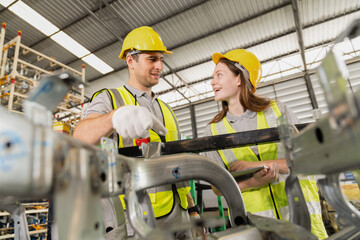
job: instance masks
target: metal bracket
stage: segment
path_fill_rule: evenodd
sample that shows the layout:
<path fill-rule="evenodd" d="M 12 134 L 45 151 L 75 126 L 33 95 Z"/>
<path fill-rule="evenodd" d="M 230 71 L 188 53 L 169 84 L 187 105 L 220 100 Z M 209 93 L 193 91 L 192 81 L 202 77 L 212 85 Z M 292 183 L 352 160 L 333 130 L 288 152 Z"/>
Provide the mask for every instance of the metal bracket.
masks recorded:
<path fill-rule="evenodd" d="M 279 220 L 266 217 L 259 216 L 248 213 L 249 223 L 254 226 L 260 230 L 263 234 L 265 239 L 274 239 L 291 240 L 295 239 L 302 240 L 300 239 L 307 240 L 314 240 L 319 239 L 315 235 L 301 227 L 295 224 Z"/>
<path fill-rule="evenodd" d="M 117 153 L 118 148 L 117 143 L 116 141 L 110 138 L 104 137 L 102 137 L 100 141 L 101 147 L 101 149 L 107 152 L 116 153 Z"/>
<path fill-rule="evenodd" d="M 145 159 L 155 158 L 161 156 L 161 151 L 164 146 L 164 143 L 160 142 L 151 142 L 149 143 L 142 143 L 141 146 L 142 153 Z"/>
<path fill-rule="evenodd" d="M 285 182 L 285 190 L 287 197 L 289 205 L 290 214 L 290 218 L 289 220 L 290 222 L 298 225 L 308 230 L 309 231 L 311 231 L 311 224 L 310 217 L 306 202 L 297 176 L 290 174 L 287 178 Z"/>
<path fill-rule="evenodd" d="M 19 202 L 15 202 L 17 203 L 6 205 L 1 205 L 1 209 L 3 209 L 9 212 L 14 221 L 14 240 L 30 240 L 30 237 L 28 227 L 28 222 L 26 216 L 24 207 Z"/>
<path fill-rule="evenodd" d="M 325 179 L 319 179 L 318 182 L 320 188 L 326 199 L 330 204 L 336 211 L 338 215 L 337 220 L 338 224 L 343 227 L 347 227 L 353 225 L 357 227 L 358 231 L 360 231 L 360 213 L 352 204 L 345 200 L 339 184 L 339 173 L 327 175 Z"/>
<path fill-rule="evenodd" d="M 91 159 L 89 153 L 86 149 L 70 148 L 70 149 L 62 167 L 57 170 L 62 172 L 56 181 L 54 196 L 55 217 L 54 234 L 59 236 L 59 240 L 97 239 L 101 239 L 103 226 L 102 226 L 100 202 L 101 194 L 99 182 L 99 174 L 96 162 Z"/>

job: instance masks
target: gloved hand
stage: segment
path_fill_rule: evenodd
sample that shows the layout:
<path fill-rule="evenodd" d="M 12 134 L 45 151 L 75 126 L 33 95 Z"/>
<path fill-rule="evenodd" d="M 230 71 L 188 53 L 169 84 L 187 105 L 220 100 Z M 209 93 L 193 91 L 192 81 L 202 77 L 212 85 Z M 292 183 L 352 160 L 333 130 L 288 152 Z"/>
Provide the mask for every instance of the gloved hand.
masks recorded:
<path fill-rule="evenodd" d="M 113 127 L 120 136 L 124 138 L 134 138 L 136 139 L 149 137 L 149 133 L 148 130 L 153 129 L 157 133 L 161 135 L 166 135 L 167 130 L 161 122 L 152 114 L 144 107 L 131 105 L 127 105 L 117 109 L 113 114 L 112 121 Z"/>

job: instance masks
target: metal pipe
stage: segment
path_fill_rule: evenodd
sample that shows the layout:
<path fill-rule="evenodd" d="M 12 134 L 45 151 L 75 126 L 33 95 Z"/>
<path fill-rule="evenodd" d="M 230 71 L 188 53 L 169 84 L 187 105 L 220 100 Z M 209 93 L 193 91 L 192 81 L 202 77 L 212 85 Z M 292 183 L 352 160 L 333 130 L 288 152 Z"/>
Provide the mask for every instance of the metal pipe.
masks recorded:
<path fill-rule="evenodd" d="M 7 23 L 2 23 L 2 26 L 0 36 L 0 49 L 2 50 L 3 48 L 5 36 L 6 24 Z M 0 54 L 0 63 L 1 63 L 3 55 L 3 51 L 1 51 Z M 1 74 L 0 77 L 2 77 Z"/>
<path fill-rule="evenodd" d="M 52 74 L 52 73 L 43 69 L 32 64 L 20 59 L 18 59 L 18 62 L 27 66 L 35 69 L 43 73 L 48 74 Z"/>
<path fill-rule="evenodd" d="M 221 191 L 227 202 L 230 210 L 230 217 L 232 226 L 239 226 L 247 223 L 247 217 L 244 202 L 239 187 L 229 172 L 225 169 L 220 167 L 215 163 L 206 157 L 195 154 L 185 154 L 181 155 L 177 155 L 165 156 L 157 158 L 152 158 L 148 161 L 135 161 L 128 159 L 127 163 L 132 174 L 129 182 L 131 185 L 127 188 L 131 191 L 126 193 L 125 198 L 127 198 L 128 210 L 138 214 L 130 215 L 130 221 L 136 232 L 143 237 L 148 233 L 148 229 L 144 225 L 141 214 L 135 210 L 140 208 L 137 200 L 136 202 L 136 192 L 149 188 L 166 184 L 173 184 L 178 182 L 196 179 L 206 181 L 213 185 Z"/>

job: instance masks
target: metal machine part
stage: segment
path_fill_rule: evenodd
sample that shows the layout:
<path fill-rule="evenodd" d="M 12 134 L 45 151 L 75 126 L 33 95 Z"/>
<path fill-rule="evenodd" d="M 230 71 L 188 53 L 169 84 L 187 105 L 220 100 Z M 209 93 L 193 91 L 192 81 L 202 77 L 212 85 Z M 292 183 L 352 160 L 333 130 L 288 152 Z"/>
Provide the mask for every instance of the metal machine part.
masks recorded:
<path fill-rule="evenodd" d="M 144 239 L 145 240 L 154 240 L 152 239 L 160 240 L 164 240 L 173 239 L 173 234 L 174 232 L 192 228 L 203 226 L 211 227 L 220 226 L 224 224 L 224 220 L 223 219 L 219 219 L 202 217 L 203 218 L 191 220 L 190 222 L 180 224 L 175 222 L 173 223 L 167 224 L 164 226 L 160 226 L 155 229 L 147 235 Z M 203 235 L 201 239 L 208 239 L 207 236 Z M 255 238 L 250 238 L 253 239 Z"/>
<path fill-rule="evenodd" d="M 183 154 L 179 155 L 172 155 L 149 159 L 133 161 L 129 159 L 126 160 L 132 174 L 129 180 L 129 186 L 125 188 L 125 199 L 127 199 L 127 208 L 133 215 L 130 214 L 129 219 L 137 233 L 141 236 L 145 236 L 144 234 L 147 230 L 139 213 L 141 208 L 139 202 L 139 197 L 136 193 L 145 189 L 166 184 L 170 184 L 187 180 L 195 179 L 207 181 L 219 189 L 220 189 L 228 204 L 230 211 L 231 222 L 233 226 L 239 226 L 247 223 L 246 213 L 241 193 L 235 181 L 229 172 L 222 168 L 212 161 L 203 156 L 192 154 Z M 202 172 L 197 170 L 202 168 Z"/>
<path fill-rule="evenodd" d="M 354 93 L 349 95 L 346 88 L 346 83 L 348 76 L 346 66 L 342 59 L 336 54 L 333 48 L 324 59 L 318 70 L 319 75 L 329 108 L 329 114 L 320 119 L 315 123 L 308 126 L 301 132 L 295 133 L 284 118 L 279 119 L 280 124 L 279 129 L 283 145 L 285 149 L 287 162 L 292 174 L 288 179 L 293 179 L 292 175 L 298 175 L 303 174 L 307 175 L 320 174 L 326 175 L 324 179 L 320 179 L 318 183 L 326 199 L 336 211 L 338 215 L 337 220 L 339 225 L 344 229 L 329 239 L 356 239 L 360 232 L 360 213 L 344 198 L 339 185 L 339 172 L 355 170 L 360 168 L 359 154 L 360 132 L 360 90 Z M 293 192 L 293 188 L 287 187 L 287 192 L 292 216 L 291 220 L 300 224 L 305 225 L 306 219 L 297 214 L 302 208 L 295 209 L 291 204 L 291 199 L 295 198 L 298 191 Z M 340 42 L 349 37 L 350 38 L 360 35 L 360 18 L 351 24 L 339 37 L 335 42 L 335 44 Z"/>
<path fill-rule="evenodd" d="M 302 227 L 298 225 L 283 221 L 264 217 L 255 215 L 249 213 L 248 216 L 250 223 L 262 232 L 265 239 L 283 239 L 281 240 L 290 239 L 299 239 L 314 240 L 318 238 L 309 231 L 307 231 Z"/>
<path fill-rule="evenodd" d="M 139 236 L 144 237 L 150 233 L 155 226 L 151 205 L 145 190 L 151 187 L 179 182 L 196 178 L 207 181 L 222 190 L 223 195 L 229 204 L 232 218 L 232 224 L 236 226 L 248 223 L 240 190 L 230 174 L 211 161 L 202 156 L 187 154 L 179 156 L 171 156 L 154 158 L 150 160 L 125 157 L 112 152 L 105 152 L 94 146 L 83 143 L 69 136 L 53 132 L 45 117 L 50 115 L 46 112 L 40 120 L 35 120 L 36 114 L 29 114 L 27 118 L 10 113 L 0 108 L 1 117 L 0 124 L 0 194 L 1 204 L 22 200 L 53 196 L 55 208 L 54 207 L 55 225 L 51 228 L 58 239 L 103 239 L 103 224 L 101 213 L 100 201 L 101 197 L 110 197 L 125 193 L 130 221 Z M 30 96 L 36 103 L 28 105 L 28 112 L 43 111 L 52 111 L 53 104 L 47 103 L 41 94 L 48 94 L 47 90 L 39 93 L 36 89 L 33 94 L 39 94 L 39 97 Z M 53 77 L 41 80 L 45 86 L 47 81 L 54 83 L 53 89 L 57 89 L 57 84 L 64 85 L 59 81 L 54 81 Z M 63 99 L 64 91 L 55 92 L 51 99 Z M 210 177 L 206 174 L 201 174 L 195 169 L 200 169 L 217 177 Z M 145 219 L 139 207 L 149 213 Z M 152 157 L 156 156 L 154 150 Z"/>
<path fill-rule="evenodd" d="M 297 176 L 291 174 L 287 178 L 285 182 L 285 192 L 286 192 L 289 205 L 290 215 L 290 222 L 298 225 L 303 227 L 309 231 L 311 231 L 311 225 L 310 216 L 300 184 L 298 179 Z"/>
<path fill-rule="evenodd" d="M 358 227 L 358 231 L 360 231 L 360 212 L 344 198 L 339 183 L 339 174 L 330 174 L 332 175 L 327 175 L 325 179 L 319 179 L 319 185 L 326 199 L 334 209 L 336 209 L 338 215 L 337 220 L 338 223 L 342 228 L 354 225 Z"/>

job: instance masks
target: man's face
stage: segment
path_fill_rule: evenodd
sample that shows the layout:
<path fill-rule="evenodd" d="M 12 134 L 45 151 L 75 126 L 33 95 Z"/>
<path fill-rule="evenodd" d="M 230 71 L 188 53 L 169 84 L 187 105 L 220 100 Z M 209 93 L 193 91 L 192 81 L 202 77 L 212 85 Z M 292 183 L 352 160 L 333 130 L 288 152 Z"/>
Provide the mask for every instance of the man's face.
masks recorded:
<path fill-rule="evenodd" d="M 134 75 L 138 83 L 145 87 L 146 88 L 150 88 L 154 86 L 159 83 L 159 79 L 161 75 L 163 67 L 162 65 L 163 57 L 163 53 L 159 52 L 143 52 L 138 55 L 138 57 L 137 61 L 133 60 L 133 69 Z"/>

